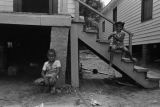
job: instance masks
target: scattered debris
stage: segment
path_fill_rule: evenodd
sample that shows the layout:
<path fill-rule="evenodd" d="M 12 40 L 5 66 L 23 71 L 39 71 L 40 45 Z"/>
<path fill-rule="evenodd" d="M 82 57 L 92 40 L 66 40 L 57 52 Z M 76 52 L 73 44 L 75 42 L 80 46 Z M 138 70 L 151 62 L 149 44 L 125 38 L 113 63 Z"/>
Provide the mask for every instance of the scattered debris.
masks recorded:
<path fill-rule="evenodd" d="M 132 87 L 136 85 L 134 85 L 126 82 L 116 81 L 115 82 L 120 85 L 128 86 Z"/>
<path fill-rule="evenodd" d="M 77 106 L 81 104 L 81 100 L 80 99 L 76 99 L 78 100 L 75 100 L 75 105 Z"/>
<path fill-rule="evenodd" d="M 91 102 L 90 102 L 92 106 L 101 106 L 102 104 L 96 100 L 92 99 L 91 98 Z"/>
<path fill-rule="evenodd" d="M 56 88 L 56 91 L 57 93 L 70 94 L 73 92 L 74 92 L 74 88 L 70 85 L 65 85 L 59 88 Z"/>
<path fill-rule="evenodd" d="M 41 105 L 35 106 L 36 107 L 44 107 L 44 103 L 39 104 Z"/>

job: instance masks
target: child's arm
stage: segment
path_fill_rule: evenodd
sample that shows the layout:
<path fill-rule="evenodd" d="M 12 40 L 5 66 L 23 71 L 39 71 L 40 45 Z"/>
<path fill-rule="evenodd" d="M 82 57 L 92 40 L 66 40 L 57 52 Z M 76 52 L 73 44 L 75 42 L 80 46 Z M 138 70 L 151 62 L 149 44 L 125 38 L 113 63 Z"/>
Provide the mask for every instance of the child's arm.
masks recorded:
<path fill-rule="evenodd" d="M 44 78 L 46 74 L 47 68 L 47 62 L 45 62 L 42 69 L 41 76 Z"/>
<path fill-rule="evenodd" d="M 57 64 L 55 75 L 55 76 L 59 75 L 59 74 L 61 70 L 61 65 L 60 61 L 57 61 L 56 65 Z"/>
<path fill-rule="evenodd" d="M 61 67 L 57 67 L 55 72 L 54 75 L 55 77 L 58 76 L 61 70 Z"/>
<path fill-rule="evenodd" d="M 119 38 L 115 36 L 113 37 L 118 41 L 123 42 L 125 35 L 126 34 L 122 33 L 120 38 Z"/>
<path fill-rule="evenodd" d="M 111 34 L 108 38 L 109 41 L 114 35 L 115 34 Z"/>

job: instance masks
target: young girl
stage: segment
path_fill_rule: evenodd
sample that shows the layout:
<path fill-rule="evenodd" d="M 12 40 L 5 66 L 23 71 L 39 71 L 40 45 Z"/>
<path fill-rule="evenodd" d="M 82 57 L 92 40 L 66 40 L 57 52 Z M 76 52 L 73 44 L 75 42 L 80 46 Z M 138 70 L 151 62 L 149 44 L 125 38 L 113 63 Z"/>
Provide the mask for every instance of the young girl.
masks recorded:
<path fill-rule="evenodd" d="M 136 62 L 136 59 L 134 59 L 128 49 L 124 46 L 124 42 L 125 34 L 126 33 L 122 32 L 123 27 L 124 29 L 124 24 L 126 23 L 122 22 L 116 22 L 115 25 L 116 31 L 109 36 L 108 39 L 109 41 L 112 37 L 113 41 L 112 44 L 111 44 L 109 49 L 111 49 L 108 51 L 112 51 L 111 52 L 116 50 L 120 50 L 124 53 L 128 55 L 131 61 Z M 110 60 L 110 66 L 112 63 L 113 55 L 112 54 L 114 53 L 109 53 L 111 54 L 110 57 L 111 55 Z"/>
<path fill-rule="evenodd" d="M 47 54 L 48 61 L 45 62 L 43 66 L 42 71 L 41 73 L 42 77 L 43 78 L 39 79 L 41 81 L 36 80 L 38 81 L 36 83 L 41 84 L 45 83 L 43 84 L 48 88 L 49 88 L 51 93 L 55 93 L 55 84 L 57 80 L 59 77 L 59 75 L 58 77 L 60 71 L 61 65 L 60 61 L 58 60 L 56 60 L 56 53 L 54 49 L 50 49 Z"/>

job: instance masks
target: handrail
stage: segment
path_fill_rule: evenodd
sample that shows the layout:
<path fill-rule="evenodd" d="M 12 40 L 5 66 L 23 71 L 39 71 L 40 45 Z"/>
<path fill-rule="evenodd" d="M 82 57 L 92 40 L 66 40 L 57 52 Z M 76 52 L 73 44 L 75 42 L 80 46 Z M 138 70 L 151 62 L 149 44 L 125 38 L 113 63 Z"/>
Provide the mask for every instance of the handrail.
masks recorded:
<path fill-rule="evenodd" d="M 109 22 L 113 24 L 115 23 L 115 22 L 107 18 L 101 13 L 96 10 L 82 1 L 80 0 L 75 0 L 77 1 L 81 4 L 86 7 L 100 16 Z M 123 31 L 129 34 L 129 50 L 131 54 L 132 52 L 132 39 L 133 33 L 132 33 L 124 28 Z"/>

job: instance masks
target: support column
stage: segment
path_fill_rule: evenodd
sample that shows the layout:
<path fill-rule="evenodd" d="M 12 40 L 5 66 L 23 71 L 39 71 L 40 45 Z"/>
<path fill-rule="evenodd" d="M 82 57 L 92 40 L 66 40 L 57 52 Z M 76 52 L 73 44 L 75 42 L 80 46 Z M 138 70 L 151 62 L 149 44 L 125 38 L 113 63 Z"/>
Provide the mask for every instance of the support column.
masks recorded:
<path fill-rule="evenodd" d="M 51 30 L 51 39 L 50 48 L 54 48 L 56 50 L 57 58 L 58 59 L 61 61 L 62 69 L 62 71 L 60 73 L 60 77 L 57 83 L 57 86 L 61 86 L 65 84 L 65 74 L 66 70 L 67 56 L 67 48 L 68 42 L 69 28 L 65 27 L 52 27 Z"/>
<path fill-rule="evenodd" d="M 148 52 L 148 48 L 147 44 L 143 44 L 142 47 L 142 62 L 143 66 L 146 66 L 147 62 L 149 58 Z"/>
<path fill-rule="evenodd" d="M 78 27 L 79 29 L 78 25 L 73 23 L 71 27 L 71 83 L 73 87 L 79 87 L 79 68 L 78 53 L 78 31 L 79 31 Z"/>

